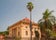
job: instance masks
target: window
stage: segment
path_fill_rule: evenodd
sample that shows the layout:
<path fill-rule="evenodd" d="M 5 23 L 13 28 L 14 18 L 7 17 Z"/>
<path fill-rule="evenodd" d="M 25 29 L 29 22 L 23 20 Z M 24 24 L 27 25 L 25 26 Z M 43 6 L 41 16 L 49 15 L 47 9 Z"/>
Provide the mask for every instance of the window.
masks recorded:
<path fill-rule="evenodd" d="M 26 35 L 28 35 L 28 31 L 26 31 Z"/>
<path fill-rule="evenodd" d="M 25 24 L 25 22 L 22 23 Z"/>
<path fill-rule="evenodd" d="M 36 31 L 36 28 L 35 29 Z"/>
<path fill-rule="evenodd" d="M 39 26 L 38 29 L 40 29 Z"/>
<path fill-rule="evenodd" d="M 34 29 L 37 30 L 37 28 Z"/>
<path fill-rule="evenodd" d="M 33 36 L 33 32 L 32 30 L 32 34 Z"/>
<path fill-rule="evenodd" d="M 20 34 L 20 32 L 18 32 L 18 37 Z"/>
<path fill-rule="evenodd" d="M 27 26 L 26 27 L 27 29 Z"/>

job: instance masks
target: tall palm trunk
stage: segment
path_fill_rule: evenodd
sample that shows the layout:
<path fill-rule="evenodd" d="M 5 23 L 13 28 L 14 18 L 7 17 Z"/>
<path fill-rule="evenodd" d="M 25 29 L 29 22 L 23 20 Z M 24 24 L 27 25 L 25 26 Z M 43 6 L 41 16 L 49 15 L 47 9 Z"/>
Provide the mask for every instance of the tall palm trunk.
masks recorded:
<path fill-rule="evenodd" d="M 31 31 L 30 35 L 31 33 L 30 37 L 31 39 L 29 40 L 32 40 L 32 24 L 31 19 L 32 21 L 32 15 L 30 11 L 30 33 Z"/>
<path fill-rule="evenodd" d="M 30 34 L 30 40 L 32 40 L 32 21 L 31 23 L 32 17 L 32 13 L 31 12 L 33 8 L 33 6 L 32 2 L 29 2 L 27 5 L 27 7 L 30 12 L 30 32 L 31 36 Z"/>

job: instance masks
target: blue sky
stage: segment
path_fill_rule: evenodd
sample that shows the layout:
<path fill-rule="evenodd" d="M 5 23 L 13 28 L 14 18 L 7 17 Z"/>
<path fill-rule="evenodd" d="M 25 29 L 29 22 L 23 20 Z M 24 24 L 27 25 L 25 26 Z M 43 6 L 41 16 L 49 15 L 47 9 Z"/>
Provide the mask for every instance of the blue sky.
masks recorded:
<path fill-rule="evenodd" d="M 5 31 L 8 27 L 9 26 L 22 19 L 26 17 L 27 17 L 29 18 L 29 14 L 30 15 L 28 10 L 27 9 L 26 4 L 27 6 L 27 3 L 31 1 L 34 5 L 34 8 L 32 12 L 32 20 L 37 23 L 40 18 L 41 20 L 42 14 L 47 8 L 50 10 L 54 10 L 53 14 L 55 17 L 56 13 L 56 0 L 0 0 L 0 31 Z"/>

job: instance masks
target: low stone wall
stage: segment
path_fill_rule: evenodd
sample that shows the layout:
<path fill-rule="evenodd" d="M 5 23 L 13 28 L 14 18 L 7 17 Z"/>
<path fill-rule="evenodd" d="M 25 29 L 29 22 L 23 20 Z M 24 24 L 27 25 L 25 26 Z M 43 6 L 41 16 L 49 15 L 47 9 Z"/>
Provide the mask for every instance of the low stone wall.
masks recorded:
<path fill-rule="evenodd" d="M 21 40 L 31 40 L 31 38 L 21 38 Z M 32 38 L 32 40 L 35 40 L 35 38 Z"/>
<path fill-rule="evenodd" d="M 9 37 L 5 38 L 5 40 L 30 40 L 30 38 L 12 38 Z M 32 40 L 36 40 L 36 38 L 32 38 Z"/>
<path fill-rule="evenodd" d="M 30 38 L 16 38 L 10 37 L 6 37 L 0 40 L 31 40 Z M 40 40 L 39 39 L 39 38 L 32 38 L 32 40 Z"/>

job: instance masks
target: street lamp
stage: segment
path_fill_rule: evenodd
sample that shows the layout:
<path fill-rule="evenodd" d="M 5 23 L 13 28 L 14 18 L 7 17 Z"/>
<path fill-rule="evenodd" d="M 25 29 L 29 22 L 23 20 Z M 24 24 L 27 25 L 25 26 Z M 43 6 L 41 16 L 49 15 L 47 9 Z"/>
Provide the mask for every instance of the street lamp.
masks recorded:
<path fill-rule="evenodd" d="M 30 40 L 32 40 L 32 21 L 31 23 L 32 17 L 32 12 L 31 14 L 33 7 L 33 6 L 32 2 L 28 2 L 27 4 L 27 8 L 30 12 L 30 31 L 31 33 Z"/>

